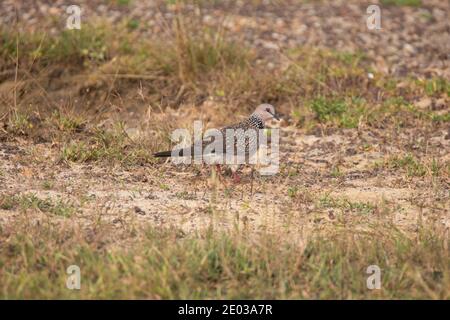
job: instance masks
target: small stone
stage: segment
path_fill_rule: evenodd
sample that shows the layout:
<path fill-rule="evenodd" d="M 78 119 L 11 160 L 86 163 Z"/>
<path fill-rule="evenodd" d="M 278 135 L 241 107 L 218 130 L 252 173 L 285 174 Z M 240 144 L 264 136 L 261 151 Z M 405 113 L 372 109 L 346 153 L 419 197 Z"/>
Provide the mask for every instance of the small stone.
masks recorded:
<path fill-rule="evenodd" d="M 51 7 L 49 10 L 49 14 L 55 16 L 60 14 L 60 13 L 59 9 L 55 7 Z"/>
<path fill-rule="evenodd" d="M 415 103 L 415 106 L 420 109 L 426 109 L 430 107 L 432 103 L 432 100 L 430 98 L 426 97 Z"/>
<path fill-rule="evenodd" d="M 329 210 L 331 211 L 328 211 L 328 215 L 329 219 L 333 220 L 334 218 L 335 220 L 335 216 L 333 210 Z"/>
<path fill-rule="evenodd" d="M 135 206 L 134 209 L 135 213 L 142 215 L 145 215 L 146 214 L 145 211 L 140 208 L 141 207 Z"/>

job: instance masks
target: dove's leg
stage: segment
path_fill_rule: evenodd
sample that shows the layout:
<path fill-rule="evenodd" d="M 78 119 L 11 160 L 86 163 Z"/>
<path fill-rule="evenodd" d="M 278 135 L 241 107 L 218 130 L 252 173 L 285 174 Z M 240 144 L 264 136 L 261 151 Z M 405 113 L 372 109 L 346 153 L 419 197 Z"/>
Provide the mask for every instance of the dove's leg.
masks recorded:
<path fill-rule="evenodd" d="M 254 172 L 254 168 L 255 167 L 251 166 L 251 188 L 250 192 L 251 191 L 250 193 L 252 196 L 253 192 L 253 186 Z"/>
<path fill-rule="evenodd" d="M 216 164 L 215 166 L 215 170 L 219 179 L 219 181 L 223 182 L 224 179 L 222 171 L 222 168 L 220 164 Z"/>
<path fill-rule="evenodd" d="M 236 184 L 240 183 L 241 179 L 241 178 L 237 172 L 238 171 L 233 171 L 232 174 L 232 178 L 234 183 Z"/>
<path fill-rule="evenodd" d="M 239 164 L 232 167 L 232 178 L 234 183 L 239 183 L 241 182 L 241 178 L 243 173 L 242 174 L 242 170 L 244 166 L 245 165 Z"/>

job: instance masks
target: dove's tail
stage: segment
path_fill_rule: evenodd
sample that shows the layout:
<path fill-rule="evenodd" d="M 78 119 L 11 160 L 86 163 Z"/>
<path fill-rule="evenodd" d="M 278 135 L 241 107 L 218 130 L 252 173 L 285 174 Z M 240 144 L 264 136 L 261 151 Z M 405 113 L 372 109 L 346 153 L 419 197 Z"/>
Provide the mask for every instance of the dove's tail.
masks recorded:
<path fill-rule="evenodd" d="M 186 155 L 189 155 L 193 153 L 193 149 L 191 148 L 186 148 L 184 149 L 173 150 L 173 154 L 175 157 L 182 157 Z M 163 158 L 172 157 L 172 152 L 172 151 L 165 151 L 161 152 L 158 152 L 153 154 L 154 157 Z"/>
<path fill-rule="evenodd" d="M 171 157 L 171 153 L 173 152 L 169 151 L 164 151 L 162 152 L 158 152 L 153 154 L 154 157 L 161 158 Z"/>
<path fill-rule="evenodd" d="M 179 149 L 172 151 L 166 151 L 154 153 L 153 156 L 159 158 L 163 158 L 172 157 L 172 155 L 174 155 L 176 157 L 181 157 L 195 155 L 195 152 L 194 147 L 186 147 L 188 148 Z M 216 152 L 214 149 L 213 151 L 206 153 L 209 154 L 215 154 Z"/>

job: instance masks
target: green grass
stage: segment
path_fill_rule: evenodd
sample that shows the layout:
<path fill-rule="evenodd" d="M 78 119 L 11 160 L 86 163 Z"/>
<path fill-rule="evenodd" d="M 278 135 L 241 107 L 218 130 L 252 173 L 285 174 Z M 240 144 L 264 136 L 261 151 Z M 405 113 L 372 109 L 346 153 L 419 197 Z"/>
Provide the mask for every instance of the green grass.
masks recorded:
<path fill-rule="evenodd" d="M 386 5 L 403 6 L 407 6 L 418 7 L 422 5 L 422 1 L 420 0 L 381 0 L 381 4 Z"/>
<path fill-rule="evenodd" d="M 2 37 L 0 41 L 0 59 L 12 70 L 15 66 L 16 54 L 21 62 L 21 68 L 30 68 L 31 72 L 57 65 L 63 66 L 68 74 L 75 69 L 89 75 L 97 83 L 108 82 L 116 76 L 115 83 L 118 87 L 130 81 L 145 80 L 155 103 L 161 103 L 161 98 L 175 97 L 179 94 L 184 94 L 178 99 L 192 96 L 192 101 L 196 101 L 201 92 L 215 92 L 218 88 L 211 88 L 212 80 L 219 82 L 218 86 L 223 88 L 228 79 L 223 79 L 221 75 L 225 73 L 229 76 L 246 74 L 255 56 L 250 50 L 229 39 L 223 31 L 198 25 L 182 16 L 177 16 L 169 35 L 157 39 L 145 40 L 135 31 L 139 26 L 138 20 L 124 20 L 114 26 L 104 21 L 85 23 L 81 30 L 65 30 L 56 35 L 18 33 L 5 27 L 0 29 Z M 180 93 L 180 86 L 184 89 Z"/>
<path fill-rule="evenodd" d="M 332 55 L 344 64 L 345 66 L 353 68 L 359 68 L 364 60 L 367 59 L 365 54 L 361 51 L 354 52 L 342 51 L 332 51 Z"/>
<path fill-rule="evenodd" d="M 130 4 L 132 0 L 115 0 L 116 3 L 121 6 L 128 6 Z"/>
<path fill-rule="evenodd" d="M 86 123 L 86 119 L 84 117 L 63 112 L 60 110 L 54 110 L 49 120 L 50 125 L 54 127 L 58 130 L 70 133 L 82 131 L 85 127 Z"/>
<path fill-rule="evenodd" d="M 33 129 L 33 126 L 29 119 L 29 115 L 27 113 L 19 112 L 12 112 L 12 114 L 9 118 L 9 122 L 7 128 L 8 132 L 15 135 L 25 135 Z"/>
<path fill-rule="evenodd" d="M 90 61 L 95 62 L 101 62 L 108 58 L 111 52 L 113 42 L 107 25 L 103 24 L 84 24 L 82 29 L 78 30 L 64 30 L 57 36 L 51 36 L 41 33 L 24 34 L 8 31 L 4 29 L 0 31 L 3 37 L 0 49 L 0 57 L 11 64 L 14 60 L 17 54 L 25 63 L 29 61 L 45 66 L 56 63 L 67 63 L 86 64 Z"/>
<path fill-rule="evenodd" d="M 410 239 L 388 226 L 375 225 L 371 234 L 358 233 L 349 229 L 310 239 L 305 247 L 287 242 L 280 242 L 275 235 L 265 235 L 257 242 L 247 240 L 243 233 L 228 234 L 208 232 L 202 235 L 185 238 L 176 230 L 148 229 L 144 238 L 127 249 L 105 250 L 99 249 L 98 242 L 86 242 L 80 230 L 65 228 L 61 230 L 44 225 L 38 227 L 28 226 L 28 233 L 1 231 L 0 238 L 5 245 L 0 248 L 0 280 L 2 284 L 1 298 L 7 299 L 26 298 L 89 298 L 106 299 L 110 298 L 193 299 L 217 298 L 224 299 L 262 299 L 333 298 L 344 299 L 367 298 L 416 298 L 449 299 L 450 278 L 448 259 L 448 251 L 444 248 L 448 239 L 442 238 L 440 233 L 421 230 L 416 238 Z M 81 290 L 69 290 L 65 288 L 67 266 L 79 265 L 81 272 Z M 381 290 L 370 290 L 366 289 L 367 267 L 375 264 L 381 268 Z"/>
<path fill-rule="evenodd" d="M 337 178 L 342 177 L 344 175 L 341 171 L 339 167 L 340 166 L 333 166 L 331 171 L 331 175 L 332 177 Z"/>
<path fill-rule="evenodd" d="M 450 112 L 443 114 L 430 114 L 432 121 L 437 122 L 450 122 Z"/>
<path fill-rule="evenodd" d="M 322 97 L 319 97 L 311 102 L 310 106 L 319 121 L 326 121 L 330 120 L 334 117 L 338 117 L 343 115 L 347 111 L 348 107 L 345 101 L 339 100 L 328 100 Z"/>
<path fill-rule="evenodd" d="M 375 168 L 387 168 L 391 170 L 397 170 L 409 177 L 424 177 L 426 176 L 443 177 L 450 175 L 450 161 L 444 161 L 435 158 L 424 160 L 418 158 L 412 154 L 408 153 L 408 154 L 392 156 L 380 163 L 375 163 Z"/>
<path fill-rule="evenodd" d="M 42 188 L 46 190 L 50 190 L 54 187 L 54 183 L 52 181 L 46 180 L 42 182 Z"/>
<path fill-rule="evenodd" d="M 195 193 L 191 193 L 187 191 L 183 191 L 181 192 L 177 192 L 174 196 L 180 199 L 187 200 L 195 200 L 197 199 L 197 195 L 196 197 Z"/>
<path fill-rule="evenodd" d="M 111 163 L 116 162 L 125 165 L 146 163 L 151 161 L 151 154 L 144 142 L 140 141 L 133 141 L 127 134 L 122 123 L 118 123 L 114 128 L 108 130 L 104 129 L 97 129 L 91 132 L 80 140 L 68 142 L 61 147 L 61 159 L 65 161 L 76 162 L 87 162 L 106 161 Z"/>
<path fill-rule="evenodd" d="M 290 187 L 287 189 L 287 193 L 290 198 L 295 198 L 297 195 L 299 191 L 298 187 L 296 186 L 292 187 Z"/>
<path fill-rule="evenodd" d="M 139 20 L 137 19 L 130 19 L 127 24 L 127 26 L 130 30 L 134 30 L 138 28 L 140 24 Z"/>
<path fill-rule="evenodd" d="M 318 208 L 334 208 L 339 209 L 343 212 L 351 212 L 363 215 L 367 215 L 375 213 L 377 206 L 369 202 L 351 201 L 349 199 L 343 198 L 342 199 L 331 197 L 328 195 L 324 195 L 319 199 L 318 204 Z"/>
<path fill-rule="evenodd" d="M 366 120 L 369 116 L 373 116 L 377 110 L 373 110 L 370 114 L 365 99 L 359 98 L 344 99 L 342 98 L 326 98 L 321 96 L 314 99 L 309 102 L 309 107 L 312 111 L 316 120 L 321 123 L 330 123 L 343 128 L 356 128 L 361 120 Z"/>
<path fill-rule="evenodd" d="M 11 210 L 17 208 L 22 211 L 32 210 L 36 210 L 41 212 L 53 214 L 59 216 L 66 217 L 70 217 L 76 210 L 73 204 L 67 201 L 61 199 L 53 200 L 49 198 L 42 199 L 38 197 L 32 193 L 25 193 L 25 194 L 10 196 L 12 195 L 4 195 L 0 197 L 0 208 L 4 210 Z"/>
<path fill-rule="evenodd" d="M 442 123 L 448 121 L 448 114 L 440 112 L 421 115 L 417 111 L 406 108 L 418 95 L 428 95 L 436 98 L 449 93 L 449 84 L 445 79 L 437 78 L 423 80 L 409 79 L 406 89 L 398 88 L 399 83 L 407 80 L 391 78 L 376 74 L 374 80 L 369 80 L 367 74 L 371 72 L 370 61 L 362 52 L 349 52 L 303 47 L 290 49 L 281 53 L 281 58 L 287 62 L 285 67 L 269 70 L 264 63 L 256 63 L 257 51 L 231 39 L 223 29 L 199 25 L 187 16 L 178 14 L 166 36 L 150 40 L 142 39 L 137 31 L 140 22 L 126 19 L 113 25 L 103 21 L 85 23 L 82 30 L 67 30 L 55 35 L 18 33 L 2 27 L 3 36 L 0 56 L 13 71 L 17 52 L 23 69 L 30 68 L 30 73 L 40 73 L 39 78 L 44 79 L 50 66 L 65 70 L 64 76 L 74 76 L 67 81 L 69 86 L 87 88 L 91 91 L 108 87 L 113 92 L 127 92 L 129 87 L 135 88 L 145 82 L 146 97 L 148 104 L 159 107 L 178 107 L 182 104 L 199 104 L 210 98 L 227 102 L 231 109 L 241 108 L 243 113 L 250 111 L 253 105 L 264 102 L 288 106 L 297 125 L 308 127 L 323 124 L 344 128 L 355 128 L 361 125 L 377 126 L 399 120 L 411 124 L 419 118 L 428 122 Z M 65 113 L 55 113 L 54 124 L 63 131 L 79 130 L 83 124 L 81 119 L 72 119 Z M 23 122 L 14 132 L 25 132 Z M 372 94 L 379 89 L 381 101 Z M 28 93 L 28 81 L 21 90 Z M 18 53 L 15 47 L 18 39 Z"/>
<path fill-rule="evenodd" d="M 427 170 L 425 166 L 417 159 L 412 155 L 411 154 L 407 154 L 407 155 L 403 157 L 399 157 L 395 156 L 390 159 L 389 164 L 393 169 L 402 168 L 406 169 L 408 176 L 416 176 L 420 177 L 424 176 L 427 172 Z"/>
<path fill-rule="evenodd" d="M 443 78 L 433 78 L 431 79 L 427 79 L 418 81 L 419 84 L 424 87 L 425 93 L 429 96 L 434 96 L 438 95 L 445 94 L 449 97 L 450 97 L 450 81 L 447 80 Z"/>
<path fill-rule="evenodd" d="M 427 167 L 430 173 L 430 171 L 433 176 L 450 176 L 450 161 L 441 161 L 438 159 L 434 158 L 430 161 L 432 162 L 427 165 Z"/>

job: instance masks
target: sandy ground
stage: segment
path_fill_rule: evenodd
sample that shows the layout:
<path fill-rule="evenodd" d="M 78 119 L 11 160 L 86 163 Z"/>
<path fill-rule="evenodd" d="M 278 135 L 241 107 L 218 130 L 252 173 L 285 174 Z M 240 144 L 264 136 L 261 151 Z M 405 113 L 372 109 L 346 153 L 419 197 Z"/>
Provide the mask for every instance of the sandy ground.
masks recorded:
<path fill-rule="evenodd" d="M 137 223 L 146 222 L 160 226 L 173 226 L 187 233 L 210 227 L 229 229 L 239 225 L 254 233 L 266 230 L 291 234 L 297 239 L 304 232 L 357 221 L 363 225 L 381 218 L 389 220 L 405 230 L 414 230 L 423 219 L 434 220 L 450 228 L 448 175 L 436 177 L 428 174 L 423 177 L 409 176 L 405 170 L 376 166 L 390 157 L 412 153 L 421 161 L 428 163 L 434 159 L 446 164 L 450 159 L 450 131 L 431 127 L 388 129 L 362 128 L 330 132 L 308 132 L 287 122 L 282 124 L 281 159 L 280 173 L 271 177 L 256 177 L 252 194 L 247 170 L 241 183 L 235 185 L 228 179 L 225 185 L 212 180 L 209 168 L 180 168 L 164 162 L 129 168 L 92 163 L 88 164 L 60 163 L 58 148 L 47 142 L 40 143 L 20 138 L 0 139 L 0 192 L 9 195 L 33 193 L 42 198 L 70 200 L 78 209 L 73 218 L 77 222 L 89 224 L 101 218 L 119 228 L 130 222 Z M 212 24 L 223 23 L 231 35 L 235 34 L 248 44 L 256 47 L 265 58 L 271 53 L 297 46 L 315 46 L 350 51 L 361 50 L 371 58 L 377 71 L 394 75 L 415 74 L 420 77 L 436 76 L 449 77 L 449 6 L 447 1 L 425 1 L 421 8 L 387 7 L 382 9 L 382 31 L 367 32 L 365 20 L 366 2 L 337 1 L 327 6 L 311 2 L 293 5 L 289 2 L 276 6 L 262 2 L 256 11 L 241 2 L 233 7 L 222 5 L 205 8 L 200 16 L 203 22 Z M 124 14 L 141 21 L 139 28 L 145 37 L 161 31 L 173 15 L 173 7 L 159 7 L 153 2 L 135 1 L 125 7 L 112 4 L 98 5 L 97 1 L 79 1 L 87 20 L 99 15 L 114 21 Z M 41 17 L 55 16 L 45 28 L 57 30 L 64 21 L 62 13 L 67 1 L 5 1 L 0 2 L 0 23 L 13 23 L 18 9 L 21 23 L 28 28 L 40 28 Z M 138 121 L 147 110 L 136 106 L 132 114 L 119 114 L 131 128 L 139 128 Z M 18 210 L 0 210 L 0 221 L 4 223 L 23 213 Z M 348 207 L 345 202 L 371 204 L 369 212 Z M 327 198 L 337 199 L 338 204 L 328 204 Z M 167 110 L 168 116 L 179 111 Z M 45 181 L 51 181 L 51 186 L 44 187 Z M 218 119 L 213 119 L 212 124 L 219 125 Z M 194 10 L 188 6 L 183 10 Z"/>
<path fill-rule="evenodd" d="M 206 167 L 179 167 L 168 162 L 127 169 L 93 164 L 58 164 L 58 154 L 47 144 L 33 145 L 26 141 L 20 143 L 2 142 L 0 146 L 0 191 L 11 195 L 34 193 L 38 198 L 68 201 L 78 208 L 71 220 L 88 225 L 100 219 L 120 228 L 123 224 L 134 223 L 143 225 L 147 222 L 155 226 L 174 227 L 187 234 L 213 227 L 217 229 L 230 230 L 237 226 L 248 229 L 249 235 L 261 232 L 283 232 L 300 241 L 307 232 L 357 221 L 359 228 L 385 218 L 404 230 L 414 231 L 420 222 L 429 219 L 450 228 L 449 203 L 449 185 L 445 178 L 409 177 L 400 170 L 376 169 L 376 163 L 381 163 L 389 156 L 403 153 L 401 143 L 423 133 L 407 129 L 389 142 L 386 132 L 373 130 L 348 130 L 327 136 L 305 135 L 301 130 L 291 127 L 282 127 L 280 174 L 272 176 L 255 176 L 252 194 L 248 169 L 244 169 L 242 181 L 236 185 L 228 176 L 224 182 L 212 179 L 210 169 Z M 447 132 L 434 132 L 428 139 L 427 150 L 423 157 L 435 157 L 449 160 L 450 139 L 446 138 Z M 341 204 L 323 205 L 326 198 L 355 203 L 368 203 L 371 207 L 369 212 L 353 210 Z M 3 224 L 24 212 L 19 211 L 1 210 L 0 218 Z M 339 163 L 340 173 L 338 177 L 334 176 L 331 169 Z M 46 181 L 51 181 L 52 187 L 44 187 Z"/>

